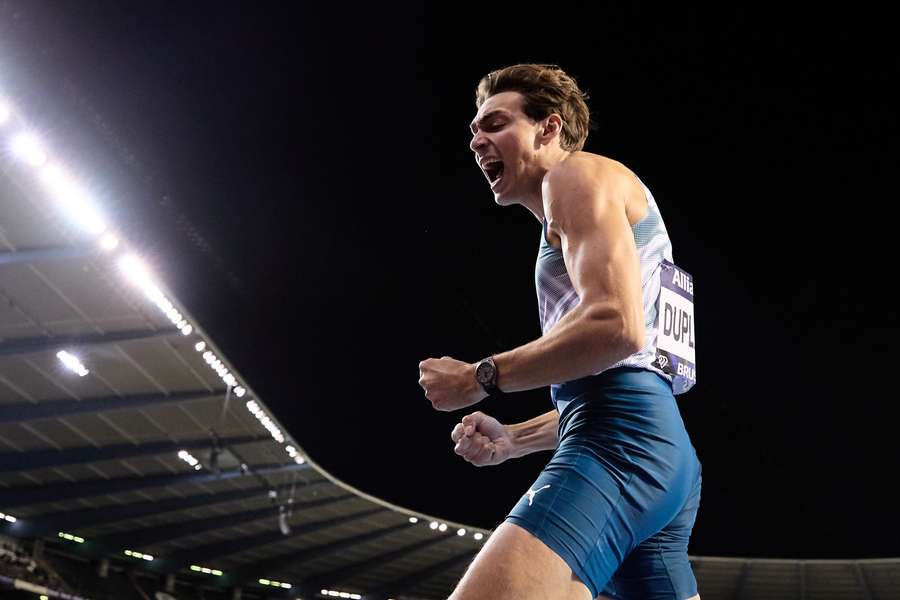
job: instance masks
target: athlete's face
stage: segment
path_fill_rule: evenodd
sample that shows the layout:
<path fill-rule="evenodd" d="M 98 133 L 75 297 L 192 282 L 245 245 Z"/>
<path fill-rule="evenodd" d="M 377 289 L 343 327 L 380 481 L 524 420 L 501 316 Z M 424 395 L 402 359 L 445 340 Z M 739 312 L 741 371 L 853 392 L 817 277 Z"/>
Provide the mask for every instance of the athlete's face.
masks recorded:
<path fill-rule="evenodd" d="M 535 178 L 529 176 L 529 168 L 539 147 L 535 142 L 541 126 L 521 112 L 522 95 L 517 92 L 503 92 L 490 97 L 483 103 L 470 126 L 473 134 L 470 146 L 495 195 L 495 201 L 502 205 L 514 203 L 525 191 L 530 180 Z"/>

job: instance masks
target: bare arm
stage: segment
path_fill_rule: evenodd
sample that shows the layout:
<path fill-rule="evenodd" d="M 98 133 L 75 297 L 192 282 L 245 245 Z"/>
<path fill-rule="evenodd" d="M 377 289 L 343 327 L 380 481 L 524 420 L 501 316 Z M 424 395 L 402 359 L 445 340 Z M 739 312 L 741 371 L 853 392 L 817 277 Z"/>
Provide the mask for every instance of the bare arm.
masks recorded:
<path fill-rule="evenodd" d="M 540 338 L 494 357 L 498 373 L 497 386 L 504 392 L 521 391 L 573 380 L 600 372 L 641 349 L 645 339 L 639 257 L 625 207 L 640 189 L 639 182 L 624 167 L 610 161 L 601 165 L 584 157 L 570 157 L 547 172 L 542 191 L 549 235 L 559 238 L 566 270 L 580 302 Z M 488 396 L 474 377 L 475 365 L 449 357 L 427 359 L 419 363 L 420 384 L 436 410 L 450 411 L 472 405 Z"/>
<path fill-rule="evenodd" d="M 598 372 L 641 349 L 644 342 L 644 333 L 639 260 L 626 210 L 627 195 L 633 192 L 635 182 L 614 166 L 603 167 L 603 173 L 582 159 L 569 159 L 549 172 L 543 185 L 548 231 L 559 236 L 567 271 L 580 302 L 549 331 L 534 341 L 494 357 L 499 373 L 498 387 L 505 392 L 520 391 L 576 379 Z"/>
<path fill-rule="evenodd" d="M 558 442 L 559 413 L 554 409 L 544 414 L 524 422 L 506 426 L 512 440 L 513 457 L 518 458 L 534 452 L 546 450 L 554 450 Z"/>

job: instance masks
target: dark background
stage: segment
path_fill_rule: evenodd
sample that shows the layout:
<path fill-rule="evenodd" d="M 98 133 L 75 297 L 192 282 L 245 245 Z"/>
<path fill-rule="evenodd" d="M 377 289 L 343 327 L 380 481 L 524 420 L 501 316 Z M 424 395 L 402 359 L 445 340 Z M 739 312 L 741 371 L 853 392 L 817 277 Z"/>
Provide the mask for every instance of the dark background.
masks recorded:
<path fill-rule="evenodd" d="M 705 12 L 595 3 L 467 4 L 466 8 L 318 3 L 0 2 L 0 81 L 30 104 L 27 112 L 107 190 L 105 210 L 313 460 L 346 483 L 405 507 L 483 527 L 496 527 L 550 455 L 535 455 L 497 467 L 476 469 L 454 455 L 448 432 L 463 413 L 435 413 L 417 385 L 417 363 L 425 357 L 448 355 L 469 361 L 525 343 L 540 335 L 532 276 L 540 226 L 526 210 L 498 208 L 468 148 L 474 86 L 486 71 L 517 62 L 551 62 L 579 78 L 597 122 L 585 149 L 623 161 L 656 195 L 680 264 L 694 275 L 697 289 L 698 386 L 678 401 L 704 468 L 703 501 L 691 544 L 691 554 L 801 558 L 859 558 L 900 555 L 900 527 L 894 482 L 898 464 L 894 404 L 898 401 L 891 350 L 899 332 L 895 295 L 896 165 L 897 103 L 888 95 L 898 76 L 897 54 L 887 16 L 858 5 L 833 13 L 776 7 Z M 547 389 L 492 399 L 476 407 L 508 423 L 551 409 Z"/>

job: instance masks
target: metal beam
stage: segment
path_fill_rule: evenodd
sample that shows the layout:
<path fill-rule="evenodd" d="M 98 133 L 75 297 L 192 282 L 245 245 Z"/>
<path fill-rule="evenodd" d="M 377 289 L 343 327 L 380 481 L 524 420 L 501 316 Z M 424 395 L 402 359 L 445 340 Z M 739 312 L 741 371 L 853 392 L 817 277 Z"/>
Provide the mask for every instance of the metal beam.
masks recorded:
<path fill-rule="evenodd" d="M 218 391 L 198 390 L 200 391 L 182 392 L 168 395 L 156 394 L 146 394 L 87 398 L 83 400 L 62 400 L 42 401 L 38 404 L 30 403 L 7 404 L 0 406 L 0 423 L 21 423 L 40 419 L 62 417 L 77 414 L 94 413 L 142 408 L 218 397 L 224 394 L 226 390 Z"/>
<path fill-rule="evenodd" d="M 211 483 L 243 477 L 252 478 L 253 474 L 262 475 L 297 472 L 311 468 L 307 462 L 301 465 L 291 464 L 270 464 L 251 468 L 248 472 L 237 469 L 222 472 L 218 475 L 204 471 L 198 471 L 180 474 L 145 477 L 131 477 L 108 480 L 102 479 L 83 481 L 50 486 L 46 485 L 26 486 L 0 489 L 0 506 L 8 508 L 68 500 L 170 486 L 182 488 L 187 485 Z"/>
<path fill-rule="evenodd" d="M 92 334 L 14 339 L 0 345 L 0 356 L 6 356 L 49 351 L 65 347 L 82 347 L 112 344 L 125 341 L 130 341 L 168 337 L 177 334 L 181 335 L 181 331 L 173 327 L 154 331 L 145 329 L 108 332 L 103 334 Z"/>
<path fill-rule="evenodd" d="M 22 249 L 11 252 L 0 252 L 0 266 L 22 264 L 31 264 L 39 262 L 74 259 L 80 258 L 92 255 L 98 253 L 98 247 L 91 245 L 80 245 L 76 246 L 69 246 L 34 248 Z"/>
<path fill-rule="evenodd" d="M 156 455 L 183 449 L 187 450 L 210 447 L 212 443 L 210 439 L 204 438 L 199 440 L 153 442 L 142 444 L 116 444 L 99 448 L 91 446 L 84 447 L 22 452 L 0 453 L 0 473 L 12 471 L 20 472 L 32 469 L 59 467 L 68 465 Z M 230 446 L 264 441 L 272 439 L 268 436 L 239 436 L 219 440 L 220 446 Z"/>
<path fill-rule="evenodd" d="M 277 507 L 270 505 L 263 508 L 235 513 L 173 523 L 162 526 L 158 525 L 139 529 L 134 529 L 95 538 L 98 542 L 111 547 L 126 547 L 139 549 L 148 547 L 158 543 L 193 535 L 197 535 L 211 531 L 220 531 L 247 523 L 264 519 L 271 519 L 274 523 L 278 515 Z M 352 493 L 339 496 L 331 497 L 294 504 L 294 510 L 304 510 L 337 503 L 355 497 Z M 74 527 L 81 527 L 76 522 Z"/>
<path fill-rule="evenodd" d="M 166 565 L 167 570 L 177 571 L 191 564 L 204 564 L 219 558 L 247 550 L 256 547 L 275 543 L 345 523 L 366 518 L 389 509 L 379 507 L 339 517 L 292 527 L 290 535 L 285 536 L 278 530 L 248 537 L 239 537 L 235 539 L 189 548 L 175 552 L 166 559 Z"/>
<path fill-rule="evenodd" d="M 745 584 L 749 576 L 752 565 L 752 560 L 746 560 L 743 565 L 741 572 L 736 583 L 736 586 L 734 591 L 733 600 L 743 600 L 744 598 Z"/>
<path fill-rule="evenodd" d="M 206 492 L 185 497 L 175 497 L 162 500 L 142 501 L 126 504 L 42 514 L 30 515 L 27 520 L 27 524 L 22 533 L 30 537 L 37 537 L 62 530 L 67 532 L 75 523 L 81 531 L 98 524 L 106 524 L 157 515 L 180 510 L 239 501 L 257 497 L 265 497 L 270 488 L 266 485 L 252 488 L 218 493 Z M 305 491 L 311 488 L 328 484 L 333 485 L 329 480 L 320 480 L 309 483 L 298 482 L 297 486 L 289 485 L 273 488 L 279 493 L 291 490 Z"/>
<path fill-rule="evenodd" d="M 281 574 L 289 571 L 293 566 L 301 564 L 311 559 L 341 551 L 347 548 L 386 537 L 397 531 L 412 527 L 411 523 L 403 523 L 399 525 L 342 539 L 337 541 L 319 544 L 298 552 L 293 551 L 240 567 L 240 573 L 244 583 L 249 583 L 248 579 L 255 579 L 261 576 L 277 580 Z"/>
<path fill-rule="evenodd" d="M 382 600 L 390 596 L 408 593 L 421 583 L 437 575 L 453 570 L 461 563 L 467 563 L 477 554 L 478 550 L 470 550 L 461 554 L 407 575 L 399 579 L 384 585 L 378 590 L 366 596 L 367 600 Z"/>
<path fill-rule="evenodd" d="M 873 596 L 866 577 L 862 569 L 861 563 L 857 561 L 853 561 L 854 572 L 856 576 L 862 596 L 864 600 L 873 600 Z"/>
<path fill-rule="evenodd" d="M 361 574 L 394 561 L 410 554 L 450 540 L 457 537 L 456 535 L 441 534 L 435 537 L 417 542 L 392 551 L 336 568 L 330 571 L 316 574 L 303 581 L 312 588 L 331 587 L 340 587 L 339 584 L 346 582 Z"/>

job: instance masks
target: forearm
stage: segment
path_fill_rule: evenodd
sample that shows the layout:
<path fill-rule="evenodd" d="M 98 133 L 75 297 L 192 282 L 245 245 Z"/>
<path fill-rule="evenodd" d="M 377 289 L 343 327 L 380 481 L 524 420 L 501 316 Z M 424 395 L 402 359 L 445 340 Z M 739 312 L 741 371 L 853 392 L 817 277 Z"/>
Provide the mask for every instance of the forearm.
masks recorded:
<path fill-rule="evenodd" d="M 513 424 L 507 426 L 514 448 L 513 453 L 516 458 L 535 452 L 545 450 L 553 450 L 557 447 L 558 435 L 559 414 L 555 409 L 522 423 Z"/>
<path fill-rule="evenodd" d="M 545 335 L 529 343 L 509 351 L 494 356 L 499 375 L 498 386 L 503 392 L 513 392 L 537 388 L 585 377 L 603 370 L 640 349 L 633 341 L 638 335 L 628 333 L 618 312 L 614 310 L 589 309 L 580 305 L 567 314 Z"/>

